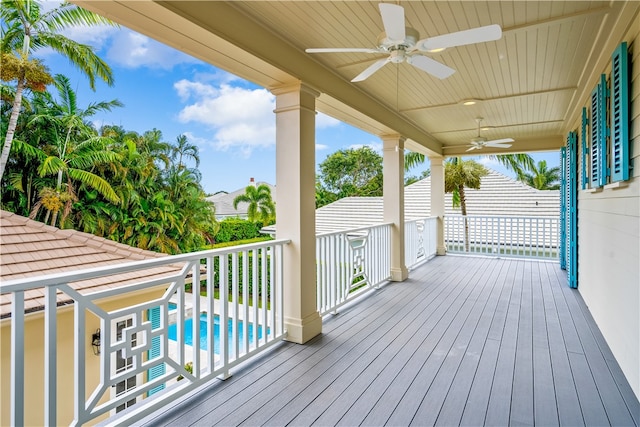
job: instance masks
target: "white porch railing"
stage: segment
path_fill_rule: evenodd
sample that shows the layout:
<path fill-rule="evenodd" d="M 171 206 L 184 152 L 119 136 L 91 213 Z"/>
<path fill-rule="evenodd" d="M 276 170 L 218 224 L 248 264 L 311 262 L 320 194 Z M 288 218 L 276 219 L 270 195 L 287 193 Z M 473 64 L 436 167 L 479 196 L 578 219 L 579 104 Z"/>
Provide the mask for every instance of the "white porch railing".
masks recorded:
<path fill-rule="evenodd" d="M 437 247 L 437 217 L 428 217 L 420 219 L 405 221 L 405 264 L 408 269 L 412 269 L 435 256 Z"/>
<path fill-rule="evenodd" d="M 374 226 L 318 235 L 316 239 L 316 255 L 317 303 L 318 310 L 321 315 L 336 311 L 339 307 L 365 292 L 372 289 L 390 278 L 390 242 L 391 224 L 383 224 Z"/>
<path fill-rule="evenodd" d="M 75 425 L 98 421 L 115 413 L 118 408 L 129 407 L 108 420 L 109 424 L 129 424 L 214 378 L 228 376 L 230 368 L 283 339 L 286 334 L 283 324 L 282 248 L 290 241 L 281 240 L 200 252 L 60 274 L 10 281 L 2 284 L 2 297 L 11 297 L 11 317 L 2 321 L 11 323 L 11 396 L 2 396 L 11 400 L 11 425 L 24 425 L 29 399 L 24 392 L 33 386 L 25 383 L 25 351 L 45 348 L 41 357 L 45 367 L 43 426 L 70 422 L 59 418 L 58 381 L 62 375 L 73 375 L 74 390 L 68 390 L 64 399 L 73 399 Z M 25 312 L 25 303 L 39 293 L 44 305 L 44 346 L 25 346 L 25 324 L 33 320 Z M 85 294 L 76 290 L 81 282 L 98 282 L 113 275 L 136 277 L 123 286 Z M 58 372 L 59 343 L 69 335 L 73 335 L 74 359 L 71 372 Z M 100 354 L 94 357 L 91 347 L 96 325 L 100 328 Z M 170 338 L 170 304 L 176 304 L 175 340 Z M 63 330 L 57 326 L 64 315 L 73 317 L 73 330 Z M 194 315 L 191 328 L 186 330 L 188 308 Z M 215 317 L 219 318 L 219 340 L 215 339 Z M 61 301 L 74 304 L 68 309 L 56 307 Z M 190 331 L 193 338 L 190 347 L 184 340 Z M 185 284 L 194 287 L 191 294 L 185 293 Z M 199 297 L 198 283 L 207 296 Z M 121 393 L 114 393 L 118 385 L 125 388 Z M 116 360 L 124 361 L 124 368 L 116 365 Z M 155 321 L 149 319 L 152 312 L 157 314 Z M 191 363 L 192 373 L 184 366 Z M 219 291 L 219 299 L 212 298 Z M 130 384 L 135 377 L 135 387 Z"/>
<path fill-rule="evenodd" d="M 516 217 L 494 216 L 471 216 L 452 215 L 445 217 L 445 241 L 448 252 L 456 253 L 471 253 L 487 255 L 536 258 L 558 259 L 558 249 L 559 217 Z"/>

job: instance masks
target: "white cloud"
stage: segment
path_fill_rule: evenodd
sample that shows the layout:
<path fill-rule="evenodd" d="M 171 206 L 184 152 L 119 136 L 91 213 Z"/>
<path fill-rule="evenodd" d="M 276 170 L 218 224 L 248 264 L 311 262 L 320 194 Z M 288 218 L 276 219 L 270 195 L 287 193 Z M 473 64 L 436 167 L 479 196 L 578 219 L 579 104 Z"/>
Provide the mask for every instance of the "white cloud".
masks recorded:
<path fill-rule="evenodd" d="M 337 126 L 338 126 L 342 123 L 340 121 L 336 119 L 325 114 L 319 112 L 316 116 L 316 128 L 321 129 Z"/>
<path fill-rule="evenodd" d="M 265 89 L 250 89 L 223 84 L 218 88 L 199 82 L 182 80 L 175 83 L 174 88 L 184 102 L 192 100 L 190 104 L 183 107 L 177 118 L 184 123 L 198 123 L 206 125 L 214 131 L 212 145 L 217 149 L 223 151 L 234 150 L 247 157 L 252 153 L 253 149 L 270 147 L 275 144 L 275 118 L 273 112 L 275 105 L 275 97 Z"/>
<path fill-rule="evenodd" d="M 480 156 L 472 159 L 475 160 L 479 163 L 487 167 L 500 165 L 500 163 L 494 158 L 487 156 Z"/>
<path fill-rule="evenodd" d="M 149 67 L 168 70 L 181 63 L 196 63 L 197 60 L 181 52 L 160 43 L 150 38 L 126 29 L 121 29 L 113 34 L 110 47 L 107 52 L 107 56 L 108 60 L 115 64 L 129 68 Z"/>
<path fill-rule="evenodd" d="M 329 148 L 329 146 L 324 144 L 316 143 L 316 145 L 315 147 L 317 151 L 325 150 Z"/>

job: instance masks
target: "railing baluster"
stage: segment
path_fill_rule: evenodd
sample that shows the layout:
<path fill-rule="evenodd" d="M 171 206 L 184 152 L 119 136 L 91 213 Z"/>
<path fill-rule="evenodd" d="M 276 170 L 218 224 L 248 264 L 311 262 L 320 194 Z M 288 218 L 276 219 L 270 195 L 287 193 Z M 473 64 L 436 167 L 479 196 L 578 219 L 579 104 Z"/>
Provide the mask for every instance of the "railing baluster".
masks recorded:
<path fill-rule="evenodd" d="M 56 343 L 57 341 L 57 287 L 51 286 L 45 287 L 45 343 L 44 351 L 45 359 L 45 369 L 44 373 L 45 387 L 45 394 L 44 398 L 45 406 L 45 416 L 44 425 L 52 426 L 57 425 L 57 351 Z"/>
<path fill-rule="evenodd" d="M 11 336 L 11 425 L 16 426 L 24 425 L 24 403 L 25 399 L 24 378 L 24 354 L 24 291 L 14 291 L 11 306 L 12 313 Z"/>

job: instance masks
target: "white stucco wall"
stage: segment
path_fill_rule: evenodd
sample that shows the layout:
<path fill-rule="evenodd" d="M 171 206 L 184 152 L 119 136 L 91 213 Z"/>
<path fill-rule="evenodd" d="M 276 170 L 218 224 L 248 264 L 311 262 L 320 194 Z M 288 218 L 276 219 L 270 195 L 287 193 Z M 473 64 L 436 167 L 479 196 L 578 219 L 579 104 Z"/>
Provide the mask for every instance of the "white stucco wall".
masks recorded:
<path fill-rule="evenodd" d="M 578 268 L 578 289 L 592 314 L 636 395 L 640 398 L 640 23 L 638 18 L 623 40 L 627 42 L 632 52 L 631 119 L 630 135 L 634 168 L 627 186 L 622 188 L 606 188 L 597 192 L 579 191 L 578 202 L 578 243 L 579 247 Z M 611 63 L 602 72 L 609 74 Z"/>

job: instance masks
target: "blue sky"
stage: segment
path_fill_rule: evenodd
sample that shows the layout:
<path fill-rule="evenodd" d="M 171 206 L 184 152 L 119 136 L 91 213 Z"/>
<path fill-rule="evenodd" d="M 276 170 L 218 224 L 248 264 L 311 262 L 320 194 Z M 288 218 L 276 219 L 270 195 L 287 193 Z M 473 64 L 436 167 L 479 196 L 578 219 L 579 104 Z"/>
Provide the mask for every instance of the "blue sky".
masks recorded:
<path fill-rule="evenodd" d="M 174 142 L 179 135 L 184 134 L 200 148 L 202 184 L 206 192 L 232 191 L 246 186 L 250 178 L 275 184 L 275 97 L 267 90 L 200 61 L 123 27 L 90 28 L 78 28 L 66 33 L 71 39 L 94 46 L 99 54 L 112 68 L 116 83 L 110 87 L 98 81 L 95 93 L 90 88 L 87 79 L 70 66 L 67 60 L 54 53 L 42 51 L 35 55 L 42 58 L 53 74 L 62 73 L 70 78 L 76 91 L 79 108 L 85 109 L 92 102 L 119 99 L 125 106 L 93 117 L 95 125 L 114 124 L 140 133 L 155 128 L 161 130 L 165 141 Z M 336 150 L 367 145 L 379 151 L 382 145 L 379 138 L 320 113 L 317 117 L 316 148 L 316 165 Z M 534 155 L 535 160 L 545 159 L 550 167 L 559 164 L 559 154 L 555 152 Z M 479 158 L 486 166 L 511 176 L 503 167 L 486 158 Z M 429 165 L 417 166 L 410 174 L 417 175 Z M 59 3 L 50 1 L 46 7 Z"/>

